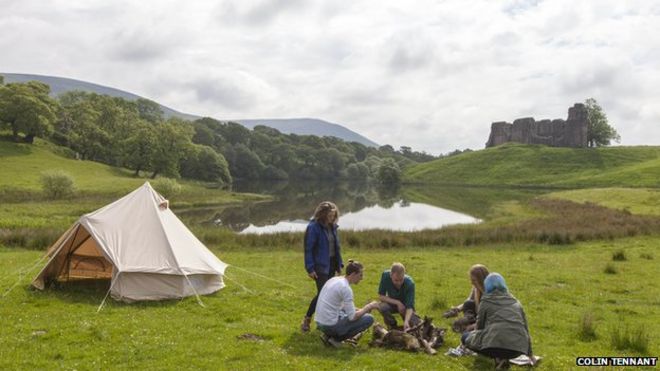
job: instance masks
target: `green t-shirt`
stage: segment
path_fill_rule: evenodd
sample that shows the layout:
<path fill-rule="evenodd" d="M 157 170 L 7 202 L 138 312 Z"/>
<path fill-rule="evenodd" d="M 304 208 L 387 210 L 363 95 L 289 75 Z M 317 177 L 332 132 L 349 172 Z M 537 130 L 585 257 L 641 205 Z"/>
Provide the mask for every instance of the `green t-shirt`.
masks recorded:
<path fill-rule="evenodd" d="M 406 308 L 410 308 L 414 309 L 415 297 L 415 285 L 413 280 L 410 276 L 406 275 L 400 289 L 396 288 L 391 280 L 390 271 L 386 269 L 382 274 L 379 286 L 379 295 L 385 295 L 391 298 L 399 300 L 404 304 Z"/>

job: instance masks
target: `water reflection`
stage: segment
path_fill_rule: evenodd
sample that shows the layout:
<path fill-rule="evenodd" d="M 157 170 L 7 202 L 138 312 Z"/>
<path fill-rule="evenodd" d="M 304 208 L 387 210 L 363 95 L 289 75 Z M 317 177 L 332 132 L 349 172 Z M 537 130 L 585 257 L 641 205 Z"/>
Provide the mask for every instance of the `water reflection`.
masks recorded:
<path fill-rule="evenodd" d="M 320 182 L 272 183 L 262 183 L 252 182 L 247 184 L 236 184 L 232 191 L 270 194 L 275 199 L 271 202 L 248 203 L 220 208 L 197 208 L 177 212 L 187 223 L 204 225 L 210 228 L 225 227 L 241 233 L 270 233 L 296 231 L 303 231 L 316 206 L 320 201 L 331 200 L 337 204 L 341 212 L 340 225 L 343 230 L 381 229 L 403 231 L 409 231 L 432 228 L 439 228 L 446 225 L 478 222 L 482 214 L 476 211 L 487 208 L 482 201 L 478 210 L 456 200 L 484 200 L 488 197 L 478 197 L 474 192 L 466 194 L 466 190 L 445 188 L 436 190 L 392 187 L 376 187 L 363 183 L 324 183 Z"/>
<path fill-rule="evenodd" d="M 377 205 L 366 207 L 360 210 L 343 214 L 340 218 L 340 229 L 345 230 L 356 230 L 383 229 L 399 231 L 415 231 L 425 229 L 435 229 L 452 224 L 476 223 L 480 220 L 467 215 L 421 203 L 411 203 L 404 201 L 399 201 L 388 207 Z M 301 232 L 305 230 L 308 221 L 299 219 L 280 221 L 271 225 L 258 226 L 251 224 L 240 232 L 250 234 L 263 234 L 283 232 Z"/>

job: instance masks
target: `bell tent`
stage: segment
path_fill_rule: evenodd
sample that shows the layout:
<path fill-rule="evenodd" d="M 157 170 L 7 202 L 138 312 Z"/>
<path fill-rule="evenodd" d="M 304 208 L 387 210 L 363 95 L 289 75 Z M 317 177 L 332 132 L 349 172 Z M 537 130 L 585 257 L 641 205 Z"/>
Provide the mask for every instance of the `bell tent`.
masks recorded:
<path fill-rule="evenodd" d="M 210 294 L 224 287 L 223 276 L 227 265 L 210 252 L 175 215 L 169 208 L 167 200 L 156 192 L 147 181 L 143 186 L 109 205 L 83 216 L 50 247 L 47 253 L 48 262 L 31 284 L 41 290 L 51 281 L 66 281 L 82 279 L 110 279 L 110 294 L 117 300 L 127 301 L 172 299 L 195 295 Z"/>

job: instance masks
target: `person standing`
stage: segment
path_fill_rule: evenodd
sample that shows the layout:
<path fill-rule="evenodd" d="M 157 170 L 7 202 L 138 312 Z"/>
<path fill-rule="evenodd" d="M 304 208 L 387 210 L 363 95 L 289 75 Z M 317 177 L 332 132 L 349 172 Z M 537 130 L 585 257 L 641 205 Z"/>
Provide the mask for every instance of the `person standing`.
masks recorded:
<path fill-rule="evenodd" d="M 341 273 L 343 266 L 337 229 L 337 222 L 339 218 L 339 211 L 337 207 L 334 203 L 327 201 L 323 201 L 317 206 L 312 219 L 307 226 L 304 238 L 304 262 L 307 275 L 316 282 L 317 293 L 311 301 L 306 314 L 301 324 L 301 332 L 309 332 L 312 317 L 315 312 L 319 293 L 326 282 L 332 277 Z"/>
<path fill-rule="evenodd" d="M 390 268 L 382 273 L 378 291 L 381 303 L 379 305 L 378 309 L 382 315 L 385 323 L 390 329 L 397 327 L 397 321 L 391 313 L 399 313 L 403 319 L 403 330 L 404 332 L 420 323 L 421 320 L 415 312 L 415 284 L 412 278 L 406 274 L 405 268 L 403 264 L 396 262 Z"/>
<path fill-rule="evenodd" d="M 315 320 L 318 328 L 322 333 L 321 338 L 325 344 L 337 347 L 345 340 L 353 337 L 368 329 L 373 323 L 375 319 L 368 313 L 378 307 L 378 301 L 373 301 L 360 309 L 355 308 L 353 294 L 350 285 L 359 283 L 363 278 L 363 264 L 349 259 L 344 276 L 333 277 L 326 282 L 319 294 Z"/>

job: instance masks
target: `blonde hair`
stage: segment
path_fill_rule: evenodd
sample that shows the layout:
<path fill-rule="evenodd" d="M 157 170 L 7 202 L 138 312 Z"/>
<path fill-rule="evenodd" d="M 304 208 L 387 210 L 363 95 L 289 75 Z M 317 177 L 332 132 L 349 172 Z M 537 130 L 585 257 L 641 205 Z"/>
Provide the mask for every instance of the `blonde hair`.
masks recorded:
<path fill-rule="evenodd" d="M 324 201 L 319 204 L 315 210 L 313 218 L 316 221 L 321 223 L 336 224 L 339 218 L 339 211 L 336 205 L 329 201 Z M 333 220 L 327 221 L 327 215 L 334 211 L 335 212 L 335 216 Z"/>
<path fill-rule="evenodd" d="M 394 262 L 391 267 L 390 272 L 392 274 L 401 274 L 401 275 L 405 274 L 405 267 L 402 263 L 398 262 Z"/>
<path fill-rule="evenodd" d="M 469 276 L 474 279 L 475 283 L 473 283 L 474 287 L 476 288 L 475 293 L 475 303 L 479 304 L 481 297 L 485 291 L 484 282 L 485 278 L 489 275 L 489 271 L 484 265 L 480 264 L 475 264 L 470 268 L 469 272 Z"/>

